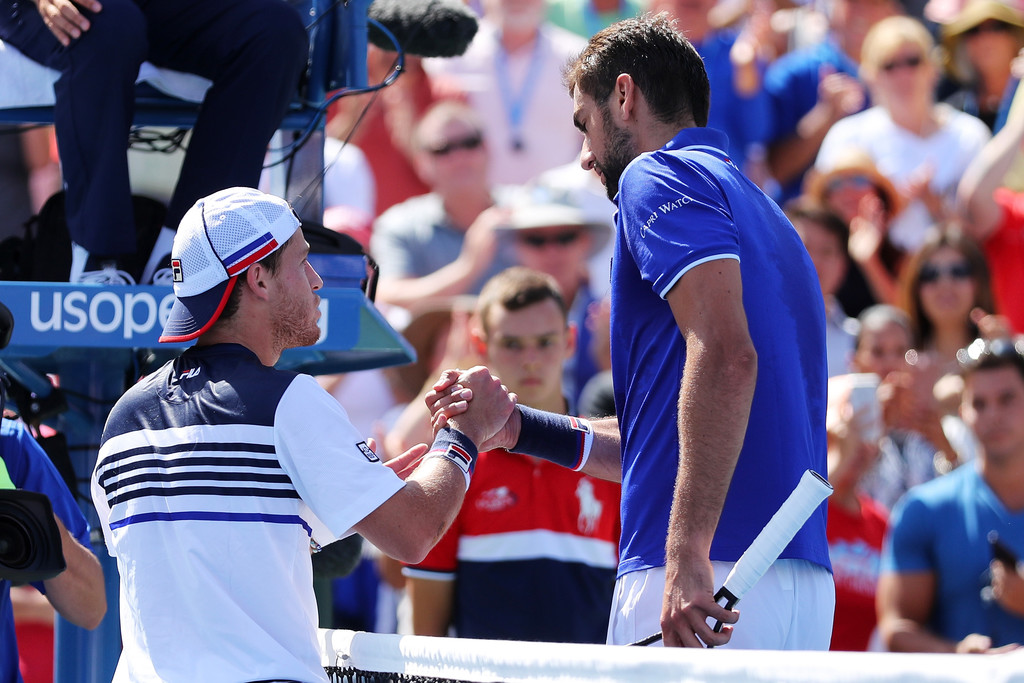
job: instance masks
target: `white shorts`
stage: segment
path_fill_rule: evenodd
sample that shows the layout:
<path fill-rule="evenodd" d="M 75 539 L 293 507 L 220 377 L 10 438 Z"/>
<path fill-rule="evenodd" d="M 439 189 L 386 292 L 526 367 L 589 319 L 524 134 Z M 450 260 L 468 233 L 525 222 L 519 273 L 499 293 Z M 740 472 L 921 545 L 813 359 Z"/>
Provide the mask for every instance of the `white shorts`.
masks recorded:
<path fill-rule="evenodd" d="M 777 560 L 735 607 L 741 613 L 729 643 L 723 647 L 739 649 L 798 650 L 828 650 L 830 642 L 835 604 L 835 588 L 831 573 L 819 565 L 803 560 Z M 610 618 L 607 640 L 608 644 L 627 645 L 661 631 L 660 621 L 665 585 L 665 567 L 630 572 L 617 579 Z M 729 562 L 712 562 L 716 586 L 721 586 L 735 563 Z"/>

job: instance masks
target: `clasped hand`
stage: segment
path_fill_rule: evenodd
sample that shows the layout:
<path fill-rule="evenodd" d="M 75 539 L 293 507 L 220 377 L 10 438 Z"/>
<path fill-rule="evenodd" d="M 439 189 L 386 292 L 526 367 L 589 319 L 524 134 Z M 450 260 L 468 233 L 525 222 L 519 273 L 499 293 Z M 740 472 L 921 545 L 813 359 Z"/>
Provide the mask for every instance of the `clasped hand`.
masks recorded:
<path fill-rule="evenodd" d="M 445 370 L 425 397 L 425 403 L 431 414 L 431 423 L 434 433 L 448 424 L 470 437 L 481 451 L 497 448 L 511 448 L 518 440 L 520 421 L 519 413 L 515 408 L 518 396 L 508 390 L 486 367 L 478 366 L 465 371 L 454 369 Z"/>

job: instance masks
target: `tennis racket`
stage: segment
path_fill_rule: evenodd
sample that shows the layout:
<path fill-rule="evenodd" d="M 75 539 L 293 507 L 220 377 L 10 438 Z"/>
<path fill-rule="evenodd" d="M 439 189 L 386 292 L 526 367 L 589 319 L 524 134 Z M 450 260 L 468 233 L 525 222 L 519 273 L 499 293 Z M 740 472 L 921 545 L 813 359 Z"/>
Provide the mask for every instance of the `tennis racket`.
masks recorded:
<path fill-rule="evenodd" d="M 811 470 L 806 470 L 802 476 L 797 486 L 738 560 L 715 595 L 715 601 L 731 610 L 757 582 L 774 562 L 814 511 L 833 491 L 832 487 L 824 477 Z M 663 635 L 659 632 L 631 644 L 638 646 L 648 645 L 661 639 Z M 720 632 L 723 626 L 722 621 L 716 621 L 713 631 Z"/>

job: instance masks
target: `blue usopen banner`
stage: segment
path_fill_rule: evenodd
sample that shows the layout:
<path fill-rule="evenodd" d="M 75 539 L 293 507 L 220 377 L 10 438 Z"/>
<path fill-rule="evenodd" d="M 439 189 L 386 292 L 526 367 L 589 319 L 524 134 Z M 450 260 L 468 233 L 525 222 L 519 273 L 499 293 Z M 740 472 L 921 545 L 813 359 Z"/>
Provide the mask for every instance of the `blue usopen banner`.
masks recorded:
<path fill-rule="evenodd" d="M 158 339 L 174 301 L 172 290 L 164 286 L 116 286 L 0 281 L 0 299 L 12 312 L 15 322 L 11 342 L 4 355 L 43 356 L 55 347 L 133 348 L 138 347 L 185 347 L 193 342 L 174 345 L 159 344 Z M 360 332 L 360 308 L 372 305 L 358 288 L 343 287 L 320 289 L 320 340 L 312 347 L 324 350 L 347 350 L 356 345 Z"/>

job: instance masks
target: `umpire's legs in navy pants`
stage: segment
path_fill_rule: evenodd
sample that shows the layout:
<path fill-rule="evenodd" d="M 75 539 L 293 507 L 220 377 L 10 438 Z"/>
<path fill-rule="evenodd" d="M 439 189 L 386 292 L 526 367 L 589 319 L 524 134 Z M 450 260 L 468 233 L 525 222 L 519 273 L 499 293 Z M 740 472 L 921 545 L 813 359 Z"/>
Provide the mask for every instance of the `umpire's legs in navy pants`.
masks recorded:
<path fill-rule="evenodd" d="M 47 29 L 31 0 L 0 0 L 0 37 L 33 59 L 62 73 L 55 86 L 55 126 L 67 196 L 68 227 L 73 240 L 94 254 L 110 256 L 134 253 L 136 246 L 126 151 L 134 104 L 134 83 L 141 61 L 204 76 L 214 82 L 201 108 L 168 210 L 167 224 L 173 228 L 196 199 L 225 187 L 257 185 L 267 144 L 294 97 L 308 54 L 308 39 L 299 13 L 284 0 L 101 0 L 104 9 L 95 14 L 83 11 L 92 27 L 65 49 Z"/>

